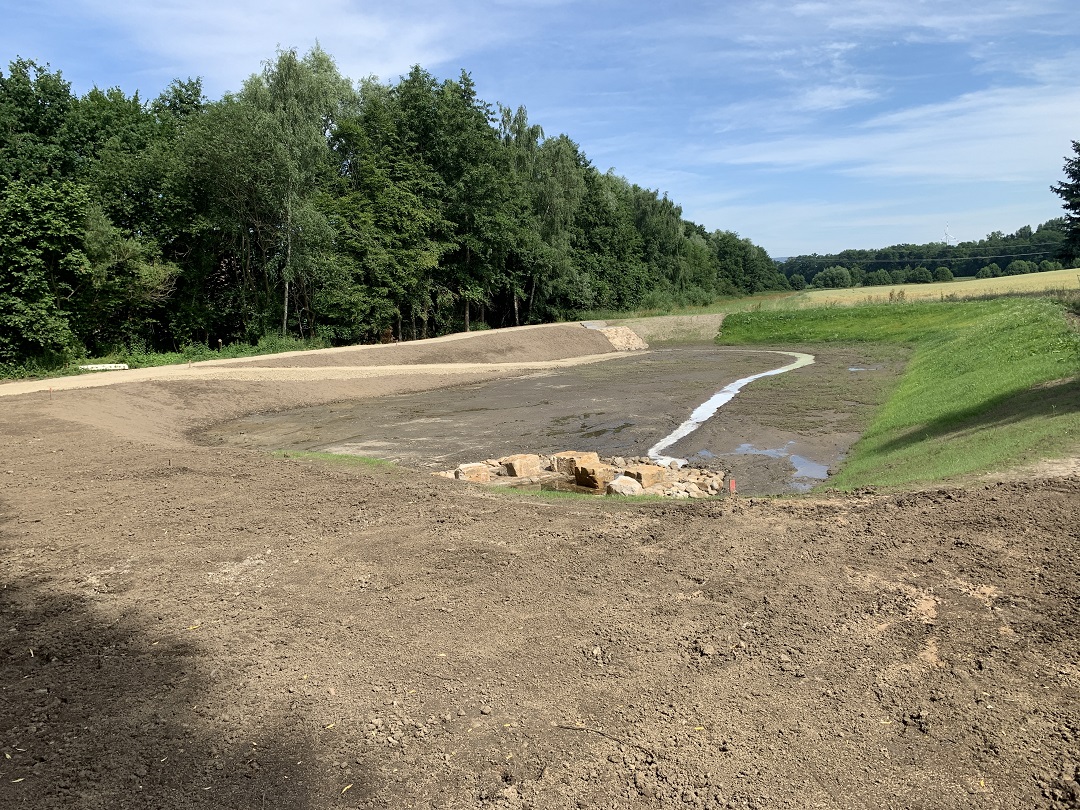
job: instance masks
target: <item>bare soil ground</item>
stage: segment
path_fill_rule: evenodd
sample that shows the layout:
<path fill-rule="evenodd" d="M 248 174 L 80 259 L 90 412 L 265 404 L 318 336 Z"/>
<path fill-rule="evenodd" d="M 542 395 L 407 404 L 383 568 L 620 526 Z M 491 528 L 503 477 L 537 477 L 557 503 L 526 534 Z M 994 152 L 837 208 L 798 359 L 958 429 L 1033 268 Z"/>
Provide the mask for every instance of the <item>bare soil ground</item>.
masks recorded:
<path fill-rule="evenodd" d="M 0 807 L 48 808 L 775 808 L 1074 808 L 1080 806 L 1080 554 L 1080 479 L 1076 475 L 987 482 L 906 494 L 784 499 L 731 498 L 691 503 L 555 500 L 493 492 L 406 469 L 309 463 L 192 439 L 214 424 L 248 414 L 440 389 L 531 373 L 605 348 L 572 326 L 515 332 L 484 366 L 485 335 L 433 344 L 340 352 L 334 361 L 293 357 L 289 368 L 263 368 L 265 361 L 170 371 L 102 387 L 0 386 L 0 439 Z M 404 353 L 388 367 L 376 351 Z"/>

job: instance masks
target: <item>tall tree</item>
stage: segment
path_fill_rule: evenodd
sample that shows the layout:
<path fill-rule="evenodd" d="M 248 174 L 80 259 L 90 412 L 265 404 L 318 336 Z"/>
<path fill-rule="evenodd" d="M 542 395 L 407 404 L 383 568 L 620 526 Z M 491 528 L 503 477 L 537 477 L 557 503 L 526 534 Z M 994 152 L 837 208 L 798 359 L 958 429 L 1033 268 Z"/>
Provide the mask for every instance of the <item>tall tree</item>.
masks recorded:
<path fill-rule="evenodd" d="M 1066 242 L 1062 245 L 1061 254 L 1065 260 L 1075 260 L 1080 258 L 1080 141 L 1072 141 L 1074 156 L 1065 160 L 1064 171 L 1067 179 L 1052 186 L 1051 190 L 1062 199 L 1066 213 L 1065 218 Z"/>
<path fill-rule="evenodd" d="M 81 348 L 74 324 L 77 302 L 91 283 L 91 266 L 83 250 L 86 219 L 90 205 L 86 189 L 68 181 L 29 182 L 16 179 L 0 192 L 0 304 L 0 365 L 14 365 L 33 359 L 47 363 L 76 355 Z"/>
<path fill-rule="evenodd" d="M 19 58 L 10 63 L 8 75 L 0 74 L 0 189 L 10 181 L 40 181 L 47 178 L 59 179 L 70 178 L 73 171 L 73 156 L 63 142 L 63 130 L 74 101 L 69 85 L 60 74 L 32 61 Z"/>

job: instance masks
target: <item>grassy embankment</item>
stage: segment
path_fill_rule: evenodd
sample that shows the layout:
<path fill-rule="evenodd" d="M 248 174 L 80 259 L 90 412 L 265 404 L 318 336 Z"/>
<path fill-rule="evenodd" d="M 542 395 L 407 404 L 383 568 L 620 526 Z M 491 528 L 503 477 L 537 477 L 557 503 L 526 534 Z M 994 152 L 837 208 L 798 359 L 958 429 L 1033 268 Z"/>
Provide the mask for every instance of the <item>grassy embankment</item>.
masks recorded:
<path fill-rule="evenodd" d="M 864 486 L 900 486 L 1004 469 L 1042 459 L 1072 455 L 1080 451 L 1080 336 L 1066 323 L 1064 303 L 1050 298 L 1006 298 L 963 302 L 879 304 L 740 313 L 727 317 L 719 341 L 725 345 L 884 342 L 909 346 L 914 351 L 904 377 L 828 486 L 847 490 Z"/>

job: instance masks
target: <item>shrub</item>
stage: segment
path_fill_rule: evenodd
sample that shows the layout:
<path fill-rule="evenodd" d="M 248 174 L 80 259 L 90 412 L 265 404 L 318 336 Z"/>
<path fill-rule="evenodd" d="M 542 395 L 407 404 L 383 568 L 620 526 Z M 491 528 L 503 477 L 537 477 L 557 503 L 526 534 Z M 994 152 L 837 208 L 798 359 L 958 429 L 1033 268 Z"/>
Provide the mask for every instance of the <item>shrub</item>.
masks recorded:
<path fill-rule="evenodd" d="M 853 282 L 849 270 L 841 266 L 834 266 L 825 269 L 814 276 L 813 282 L 813 286 L 821 288 L 829 288 L 831 289 L 851 287 Z"/>

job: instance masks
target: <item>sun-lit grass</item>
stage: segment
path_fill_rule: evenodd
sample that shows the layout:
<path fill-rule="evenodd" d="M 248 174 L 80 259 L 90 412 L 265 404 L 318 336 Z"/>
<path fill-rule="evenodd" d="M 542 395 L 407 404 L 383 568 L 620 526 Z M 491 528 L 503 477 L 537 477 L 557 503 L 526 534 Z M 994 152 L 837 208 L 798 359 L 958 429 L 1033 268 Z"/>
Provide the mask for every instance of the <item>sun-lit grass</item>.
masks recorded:
<path fill-rule="evenodd" d="M 963 278 L 954 281 L 923 284 L 909 284 L 833 289 L 806 289 L 786 300 L 785 305 L 798 307 L 838 304 L 876 303 L 894 301 L 898 298 L 908 301 L 934 301 L 964 299 L 1001 295 L 1069 291 L 1080 290 L 1080 269 L 1066 269 L 1062 270 L 985 279 Z"/>
<path fill-rule="evenodd" d="M 1049 298 L 1005 298 L 979 301 L 817 307 L 812 309 L 735 314 L 726 318 L 720 341 L 725 344 L 763 343 L 788 346 L 801 343 L 880 341 L 911 346 L 914 351 L 903 378 L 829 485 L 844 488 L 934 481 L 965 474 L 1003 469 L 1025 462 L 1074 453 L 1080 444 L 1080 337 L 1066 324 L 1064 304 Z"/>

